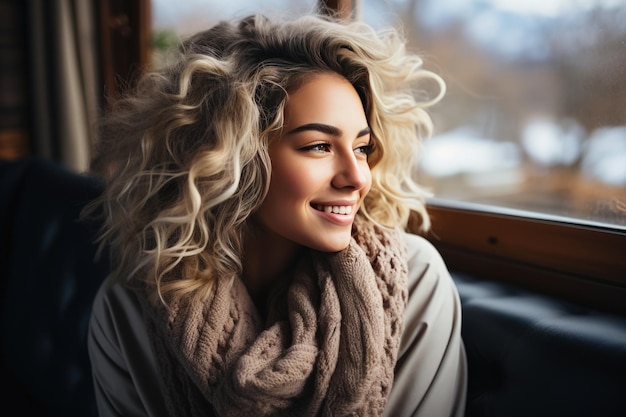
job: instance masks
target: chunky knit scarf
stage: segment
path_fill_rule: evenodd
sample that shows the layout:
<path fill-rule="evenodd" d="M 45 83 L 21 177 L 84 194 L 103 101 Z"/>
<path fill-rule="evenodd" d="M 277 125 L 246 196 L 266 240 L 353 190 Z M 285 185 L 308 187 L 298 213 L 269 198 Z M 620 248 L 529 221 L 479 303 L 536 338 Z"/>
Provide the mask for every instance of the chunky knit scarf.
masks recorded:
<path fill-rule="evenodd" d="M 313 253 L 296 268 L 284 290 L 275 292 L 270 309 L 268 322 L 264 324 L 241 279 L 217 280 L 210 297 L 204 303 L 192 302 L 184 298 L 168 308 L 145 304 L 153 346 L 163 379 L 170 416 L 381 416 L 393 382 L 393 375 L 402 329 L 402 319 L 407 297 L 406 283 L 407 269 L 404 242 L 399 231 L 370 226 L 358 228 L 355 224 L 355 233 L 349 247 L 338 253 Z"/>

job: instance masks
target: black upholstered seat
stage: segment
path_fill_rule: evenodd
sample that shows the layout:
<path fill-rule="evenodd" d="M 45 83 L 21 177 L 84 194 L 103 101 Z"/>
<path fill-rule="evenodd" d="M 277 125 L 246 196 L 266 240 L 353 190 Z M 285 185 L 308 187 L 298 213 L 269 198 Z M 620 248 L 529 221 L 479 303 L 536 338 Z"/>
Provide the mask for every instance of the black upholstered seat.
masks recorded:
<path fill-rule="evenodd" d="M 42 159 L 35 158 L 14 162 L 3 162 L 0 166 L 0 237 L 0 268 L 2 280 L 1 334 L 2 340 L 2 378 L 7 402 L 15 404 L 21 415 L 95 416 L 92 382 L 86 348 L 86 333 L 93 295 L 108 272 L 107 260 L 94 261 L 95 247 L 92 243 L 95 228 L 77 220 L 84 203 L 97 195 L 101 188 L 97 181 L 74 173 Z"/>

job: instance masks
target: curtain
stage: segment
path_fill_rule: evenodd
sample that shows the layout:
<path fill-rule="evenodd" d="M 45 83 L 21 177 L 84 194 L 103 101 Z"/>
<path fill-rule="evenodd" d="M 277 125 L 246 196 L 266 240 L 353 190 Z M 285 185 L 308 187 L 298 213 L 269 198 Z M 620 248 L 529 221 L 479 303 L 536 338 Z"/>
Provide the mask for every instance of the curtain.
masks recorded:
<path fill-rule="evenodd" d="M 87 171 L 90 157 L 90 149 L 96 134 L 96 126 L 101 98 L 99 87 L 98 44 L 98 22 L 93 1 L 77 0 L 28 0 L 31 76 L 33 110 L 32 119 L 32 145 L 35 153 L 56 161 L 79 172 Z"/>

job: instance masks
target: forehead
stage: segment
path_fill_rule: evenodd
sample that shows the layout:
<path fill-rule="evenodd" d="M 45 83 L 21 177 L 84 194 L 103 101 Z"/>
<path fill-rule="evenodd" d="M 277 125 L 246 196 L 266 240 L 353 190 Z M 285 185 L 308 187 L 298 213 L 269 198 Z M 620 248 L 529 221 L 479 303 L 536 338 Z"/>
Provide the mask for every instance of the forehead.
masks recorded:
<path fill-rule="evenodd" d="M 356 90 L 348 80 L 340 75 L 333 73 L 321 73 L 313 75 L 302 82 L 299 87 L 288 95 L 285 105 L 285 126 L 293 128 L 301 124 L 315 122 L 327 123 L 332 125 L 343 124 L 350 120 L 360 125 L 359 130 L 368 125 L 361 99 Z"/>

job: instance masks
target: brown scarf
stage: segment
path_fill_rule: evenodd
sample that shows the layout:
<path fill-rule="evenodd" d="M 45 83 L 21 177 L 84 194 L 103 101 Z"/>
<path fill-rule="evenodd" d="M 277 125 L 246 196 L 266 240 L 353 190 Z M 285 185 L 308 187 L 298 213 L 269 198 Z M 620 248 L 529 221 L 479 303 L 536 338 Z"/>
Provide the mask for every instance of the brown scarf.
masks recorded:
<path fill-rule="evenodd" d="M 370 226 L 358 228 L 355 223 L 355 234 L 348 248 L 338 253 L 310 252 L 312 256 L 298 266 L 287 288 L 274 299 L 269 314 L 269 324 L 264 325 L 241 279 L 217 280 L 211 296 L 203 304 L 183 299 L 167 308 L 146 305 L 152 343 L 164 382 L 169 413 L 173 416 L 381 416 L 393 382 L 393 373 L 402 331 L 402 319 L 407 297 L 406 281 L 407 277 L 406 249 L 400 232 Z"/>

